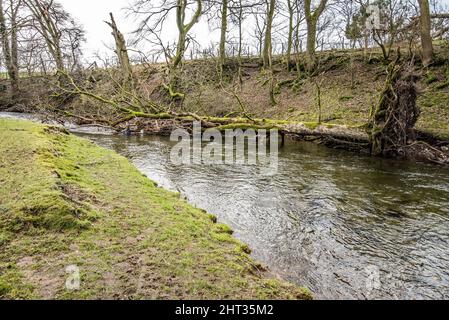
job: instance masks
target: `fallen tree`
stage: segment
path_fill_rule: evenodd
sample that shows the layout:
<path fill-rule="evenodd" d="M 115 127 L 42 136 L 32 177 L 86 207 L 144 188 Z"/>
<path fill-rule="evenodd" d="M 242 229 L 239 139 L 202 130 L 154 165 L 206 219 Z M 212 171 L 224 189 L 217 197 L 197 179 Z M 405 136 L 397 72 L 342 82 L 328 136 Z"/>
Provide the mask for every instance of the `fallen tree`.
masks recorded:
<path fill-rule="evenodd" d="M 415 70 L 413 70 L 413 63 L 401 63 L 401 56 L 398 49 L 397 59 L 388 66 L 388 74 L 383 92 L 381 94 L 379 102 L 377 106 L 372 112 L 370 121 L 367 127 L 372 155 L 377 156 L 409 158 L 434 162 L 439 163 L 449 164 L 449 155 L 440 148 L 432 146 L 426 142 L 422 141 L 418 141 L 415 127 L 420 115 L 420 111 L 417 105 L 418 91 L 416 83 L 419 77 Z"/>
<path fill-rule="evenodd" d="M 81 85 L 69 73 L 63 73 L 69 80 L 67 86 L 58 86 L 59 91 L 54 96 L 68 95 L 75 96 L 85 96 L 112 107 L 116 115 L 113 119 L 101 120 L 71 113 L 61 109 L 52 109 L 60 114 L 76 119 L 78 123 L 94 125 L 98 124 L 102 126 L 107 125 L 118 132 L 156 134 L 166 134 L 177 128 L 191 128 L 194 121 L 200 121 L 203 129 L 215 128 L 220 131 L 235 129 L 278 130 L 281 136 L 289 135 L 299 139 L 319 139 L 323 143 L 329 146 L 361 150 L 368 150 L 368 135 L 361 129 L 344 126 L 318 123 L 304 123 L 292 121 L 252 118 L 247 115 L 243 107 L 243 117 L 216 117 L 204 116 L 189 112 L 181 112 L 172 110 L 169 106 L 162 105 L 146 99 L 126 90 L 122 86 L 117 86 L 117 92 L 107 98 L 97 94 Z"/>
<path fill-rule="evenodd" d="M 214 128 L 221 131 L 232 129 L 278 130 L 283 139 L 286 135 L 302 140 L 316 141 L 329 147 L 369 153 L 376 156 L 412 158 L 416 159 L 449 164 L 449 155 L 441 148 L 419 140 L 414 129 L 420 113 L 416 105 L 418 94 L 416 83 L 418 76 L 411 68 L 412 64 L 408 64 L 408 69 L 401 61 L 399 52 L 397 58 L 388 68 L 388 76 L 379 103 L 372 113 L 370 122 L 365 127 L 351 127 L 321 123 L 304 123 L 292 121 L 251 118 L 243 112 L 242 117 L 212 117 L 179 110 L 172 110 L 170 106 L 159 104 L 139 96 L 134 92 L 129 92 L 117 85 L 117 92 L 105 98 L 84 86 L 67 74 L 69 85 L 59 88 L 59 95 L 86 96 L 110 107 L 114 116 L 100 121 L 94 117 L 70 113 L 64 110 L 55 109 L 64 115 L 78 120 L 83 124 L 91 124 L 111 127 L 118 133 L 123 132 L 130 134 L 138 133 L 167 135 L 178 128 L 192 129 L 194 120 L 200 122 L 203 129 Z"/>

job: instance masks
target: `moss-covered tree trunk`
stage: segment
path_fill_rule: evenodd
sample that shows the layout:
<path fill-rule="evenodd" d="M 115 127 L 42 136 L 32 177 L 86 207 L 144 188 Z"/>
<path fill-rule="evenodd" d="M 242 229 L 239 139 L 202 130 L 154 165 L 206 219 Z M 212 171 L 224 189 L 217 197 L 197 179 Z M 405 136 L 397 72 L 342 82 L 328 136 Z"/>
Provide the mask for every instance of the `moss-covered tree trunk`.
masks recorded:
<path fill-rule="evenodd" d="M 187 37 L 189 32 L 192 28 L 199 20 L 201 16 L 202 12 L 202 8 L 203 0 L 196 0 L 196 9 L 190 21 L 186 24 L 186 14 L 188 4 L 189 4 L 187 0 L 177 0 L 176 13 L 176 21 L 178 29 L 178 39 L 176 49 L 176 53 L 174 57 L 172 57 L 171 62 L 169 73 L 169 83 L 164 85 L 172 99 L 181 98 L 179 99 L 183 100 L 185 95 L 181 92 L 177 92 L 176 88 L 178 80 L 178 69 L 184 57 L 185 52 L 187 48 Z"/>
<path fill-rule="evenodd" d="M 317 26 L 317 22 L 313 17 L 306 19 L 307 23 L 307 63 L 308 67 L 310 70 L 314 68 L 316 64 L 316 40 Z"/>

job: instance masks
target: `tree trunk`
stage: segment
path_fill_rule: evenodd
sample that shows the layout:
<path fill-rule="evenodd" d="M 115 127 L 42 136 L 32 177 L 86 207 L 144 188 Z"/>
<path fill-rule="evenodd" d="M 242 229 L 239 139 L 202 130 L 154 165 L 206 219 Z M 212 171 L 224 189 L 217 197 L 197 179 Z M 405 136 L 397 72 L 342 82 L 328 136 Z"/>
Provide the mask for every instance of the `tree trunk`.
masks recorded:
<path fill-rule="evenodd" d="M 14 100 L 16 98 L 19 90 L 19 74 L 17 60 L 18 62 L 17 37 L 17 27 L 15 19 L 15 15 L 13 11 L 11 26 L 11 40 L 6 27 L 6 22 L 3 5 L 3 0 L 0 0 L 0 37 L 2 49 L 4 56 L 5 63 L 10 80 L 11 86 L 11 93 Z M 14 7 L 10 9 L 14 11 Z"/>
<path fill-rule="evenodd" d="M 183 59 L 186 48 L 186 42 L 188 33 L 191 29 L 198 21 L 202 13 L 202 0 L 196 0 L 197 8 L 189 23 L 185 24 L 186 11 L 187 5 L 187 0 L 177 0 L 177 9 L 176 13 L 177 25 L 179 33 L 176 54 L 172 61 L 172 66 L 175 70 Z"/>
<path fill-rule="evenodd" d="M 288 0 L 289 21 L 289 22 L 287 51 L 287 68 L 289 72 L 291 70 L 290 66 L 291 62 L 291 56 L 293 45 L 293 37 L 294 25 L 293 27 L 294 21 L 294 11 L 292 1 L 294 0 Z"/>
<path fill-rule="evenodd" d="M 433 57 L 434 50 L 433 47 L 431 33 L 431 22 L 429 2 L 428 0 L 419 0 L 419 4 L 421 13 L 420 19 L 421 29 L 421 36 L 423 59 L 423 63 L 425 67 L 431 64 Z"/>
<path fill-rule="evenodd" d="M 316 44 L 317 26 L 319 19 L 325 8 L 328 0 L 321 0 L 317 8 L 313 12 L 311 7 L 312 5 L 312 0 L 304 0 L 304 4 L 306 20 L 307 24 L 307 61 L 309 71 L 314 69 L 316 64 L 316 57 L 315 53 L 316 49 Z"/>
<path fill-rule="evenodd" d="M 60 47 L 59 40 L 55 48 L 55 55 L 54 57 L 58 71 L 65 71 L 65 66 L 63 61 L 62 52 L 61 48 Z"/>
<path fill-rule="evenodd" d="M 239 22 L 239 41 L 238 60 L 239 67 L 238 70 L 238 75 L 240 87 L 243 85 L 242 70 L 242 56 L 243 36 L 242 24 L 243 20 L 243 11 L 242 0 L 239 0 L 239 14 L 238 18 Z"/>
<path fill-rule="evenodd" d="M 119 30 L 116 23 L 112 13 L 110 13 L 111 22 L 106 22 L 112 29 L 112 34 L 115 40 L 116 47 L 116 51 L 119 61 L 120 67 L 123 73 L 124 83 L 124 87 L 128 89 L 132 88 L 133 84 L 133 76 L 131 64 L 129 58 L 128 52 L 125 39 L 123 35 Z"/>
<path fill-rule="evenodd" d="M 364 35 L 364 58 L 366 59 L 368 56 L 369 40 L 369 31 L 365 30 Z"/>
<path fill-rule="evenodd" d="M 310 70 L 314 69 L 316 62 L 316 47 L 317 21 L 312 17 L 306 19 L 307 25 L 307 49 L 306 47 L 307 53 L 307 64 Z"/>
<path fill-rule="evenodd" d="M 272 46 L 272 26 L 274 14 L 275 6 L 275 0 L 269 0 L 269 5 L 267 2 L 267 20 L 265 36 L 263 54 L 263 62 L 264 68 L 269 68 L 271 64 Z"/>
<path fill-rule="evenodd" d="M 223 2 L 222 6 L 221 27 L 221 32 L 219 53 L 220 57 L 221 71 L 222 73 L 222 69 L 225 62 L 226 56 L 226 42 L 227 28 L 228 22 L 227 24 L 228 12 L 228 0 L 222 0 Z M 241 21 L 238 22 L 241 23 Z"/>
<path fill-rule="evenodd" d="M 15 8 L 13 5 L 13 0 L 10 1 L 11 9 L 11 27 L 12 25 L 11 34 L 11 63 L 12 73 L 14 76 L 11 81 L 12 90 L 13 94 L 13 98 L 15 98 L 19 91 L 19 77 L 20 79 L 18 60 L 18 32 L 17 19 L 18 7 L 20 3 Z"/>

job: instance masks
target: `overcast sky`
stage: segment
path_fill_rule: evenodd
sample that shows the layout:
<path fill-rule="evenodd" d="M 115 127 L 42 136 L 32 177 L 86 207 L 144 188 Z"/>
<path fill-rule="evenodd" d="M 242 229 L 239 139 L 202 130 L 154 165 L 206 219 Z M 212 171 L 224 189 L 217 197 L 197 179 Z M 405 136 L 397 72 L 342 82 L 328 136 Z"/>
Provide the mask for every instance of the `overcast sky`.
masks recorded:
<path fill-rule="evenodd" d="M 123 33 L 131 33 L 137 26 L 136 21 L 132 18 L 126 18 L 126 13 L 123 9 L 129 5 L 132 0 L 58 0 L 63 4 L 67 11 L 71 13 L 74 18 L 82 24 L 87 32 L 87 42 L 84 47 L 86 51 L 86 58 L 90 59 L 96 51 L 103 51 L 107 50 L 105 44 L 111 46 L 113 42 L 110 29 L 103 21 L 109 19 L 109 12 L 113 13 L 119 27 Z M 200 24 L 196 25 L 192 31 L 196 39 L 201 45 L 206 46 L 213 40 L 218 40 L 218 30 L 212 30 L 203 20 Z M 174 21 L 165 25 L 164 32 L 164 39 L 175 38 L 177 33 L 176 25 Z M 449 0 L 438 0 L 443 3 L 449 6 Z"/>
<path fill-rule="evenodd" d="M 111 29 L 103 22 L 109 19 L 109 13 L 112 12 L 120 30 L 125 34 L 129 34 L 136 29 L 138 24 L 133 17 L 127 17 L 127 13 L 125 9 L 133 0 L 58 0 L 74 18 L 83 25 L 87 33 L 87 42 L 84 46 L 87 52 L 86 58 L 90 57 L 97 51 L 103 51 L 107 50 L 105 44 L 111 47 L 114 42 L 111 33 Z M 211 30 L 203 20 L 200 24 L 195 27 L 192 31 L 196 36 L 197 41 L 206 46 L 211 42 L 212 38 L 217 39 L 217 31 Z M 164 30 L 164 39 L 175 39 L 177 34 L 177 29 L 173 20 L 172 23 L 166 23 Z"/>
<path fill-rule="evenodd" d="M 122 9 L 128 5 L 129 1 L 127 0 L 58 0 L 64 7 L 76 20 L 82 24 L 87 33 L 86 35 L 87 41 L 85 48 L 91 54 L 99 50 L 105 50 L 104 44 L 111 45 L 113 41 L 110 28 L 104 23 L 105 20 L 109 20 L 109 12 L 112 12 L 120 29 L 125 33 L 133 31 L 133 25 L 129 19 L 125 19 L 125 13 Z"/>

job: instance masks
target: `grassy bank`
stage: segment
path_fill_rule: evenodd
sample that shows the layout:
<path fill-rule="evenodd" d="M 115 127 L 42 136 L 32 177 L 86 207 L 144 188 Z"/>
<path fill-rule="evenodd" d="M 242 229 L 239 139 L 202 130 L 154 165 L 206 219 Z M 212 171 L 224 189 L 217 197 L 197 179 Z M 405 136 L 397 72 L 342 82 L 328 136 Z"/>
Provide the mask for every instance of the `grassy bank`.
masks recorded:
<path fill-rule="evenodd" d="M 73 298 L 130 299 L 190 299 L 219 298 L 248 299 L 263 298 L 285 299 L 310 298 L 308 291 L 272 278 L 248 256 L 249 249 L 233 237 L 227 226 L 216 223 L 215 218 L 179 199 L 179 195 L 161 189 L 141 174 L 124 158 L 112 152 L 98 147 L 88 141 L 73 136 L 58 128 L 41 126 L 30 122 L 0 119 L 0 297 L 17 299 L 26 298 L 67 299 Z M 81 290 L 67 291 L 65 284 L 67 278 L 66 267 L 72 265 L 79 267 L 81 278 Z"/>

